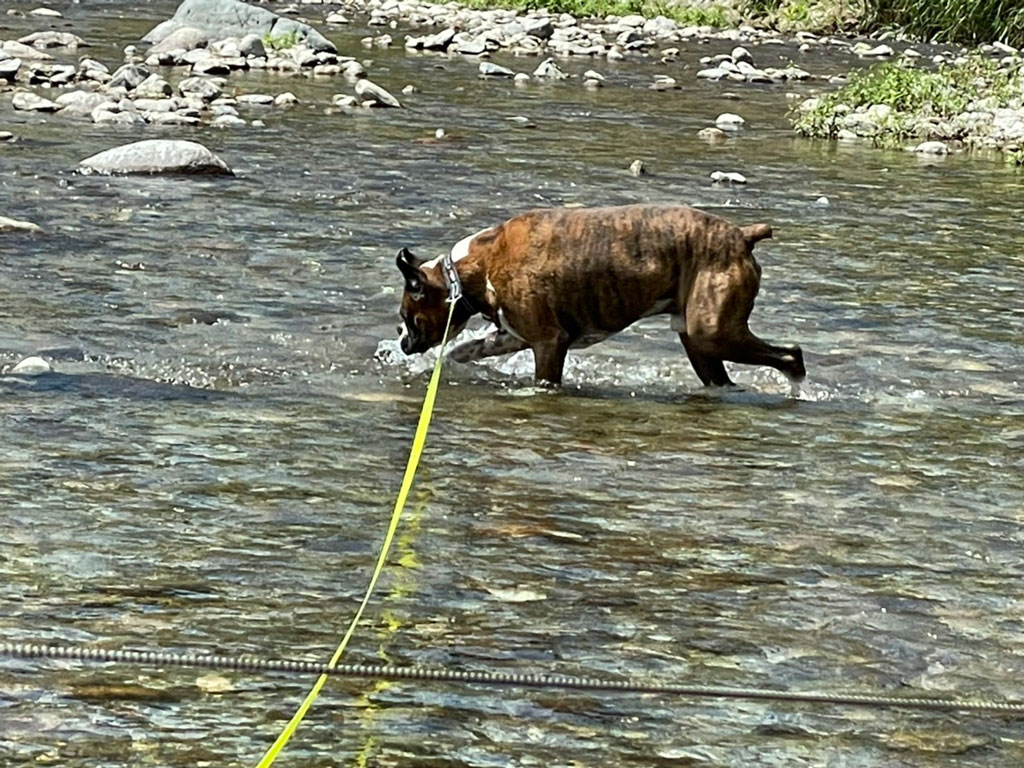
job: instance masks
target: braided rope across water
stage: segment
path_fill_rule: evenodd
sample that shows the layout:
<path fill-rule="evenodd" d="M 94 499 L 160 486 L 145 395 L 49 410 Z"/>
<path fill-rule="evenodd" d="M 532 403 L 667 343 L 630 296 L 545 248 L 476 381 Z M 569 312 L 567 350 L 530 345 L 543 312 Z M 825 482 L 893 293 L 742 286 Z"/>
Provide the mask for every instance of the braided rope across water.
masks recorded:
<path fill-rule="evenodd" d="M 366 664 L 341 664 L 331 667 L 326 663 L 291 660 L 278 660 L 247 656 L 228 656 L 86 648 L 74 646 L 50 646 L 30 644 L 0 643 L 0 656 L 23 659 L 58 659 L 153 666 L 225 669 L 256 673 L 310 674 L 369 679 L 428 681 L 514 687 L 617 692 L 633 694 L 658 694 L 695 698 L 719 698 L 784 701 L 884 708 L 896 707 L 931 710 L 1024 713 L 1024 702 L 997 700 L 896 696 L 840 692 L 798 691 L 737 687 L 699 686 L 656 681 L 630 679 L 616 680 L 600 678 L 484 671 L 453 670 L 425 667 Z"/>

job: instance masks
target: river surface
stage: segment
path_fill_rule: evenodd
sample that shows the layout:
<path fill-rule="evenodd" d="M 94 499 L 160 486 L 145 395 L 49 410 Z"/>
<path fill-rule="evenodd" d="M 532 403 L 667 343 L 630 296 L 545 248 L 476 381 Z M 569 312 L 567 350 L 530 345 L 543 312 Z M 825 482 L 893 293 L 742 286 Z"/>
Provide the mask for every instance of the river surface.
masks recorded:
<path fill-rule="evenodd" d="M 432 358 L 403 360 L 395 345 L 401 245 L 432 257 L 465 235 L 534 206 L 688 202 L 743 224 L 770 221 L 776 237 L 756 247 L 765 277 L 751 327 L 766 339 L 803 345 L 809 376 L 795 395 L 775 371 L 733 367 L 744 392 L 703 392 L 665 318 L 655 318 L 570 359 L 564 392 L 535 391 L 530 357 L 446 367 L 428 446 L 388 570 L 346 660 L 598 676 L 655 676 L 695 684 L 927 695 L 1024 697 L 1024 270 L 1020 175 L 987 158 L 923 161 L 912 155 L 794 139 L 784 118 L 787 88 L 710 84 L 693 79 L 698 56 L 730 51 L 730 42 L 686 45 L 679 63 L 566 61 L 567 71 L 602 70 L 609 87 L 589 93 L 576 81 L 524 87 L 476 78 L 476 61 L 359 48 L 360 26 L 328 33 L 343 52 L 371 58 L 370 77 L 394 92 L 413 82 L 406 110 L 325 115 L 332 93 L 352 93 L 343 78 L 309 80 L 258 73 L 229 79 L 240 92 L 296 92 L 302 103 L 290 110 L 243 111 L 266 128 L 127 130 L 11 111 L 9 94 L 0 97 L 0 125 L 23 139 L 0 148 L 0 212 L 40 224 L 43 235 L 0 234 L 0 371 L 29 355 L 44 355 L 56 370 L 38 377 L 0 375 L 0 640 L 327 660 L 362 593 L 399 485 Z M 812 705 L 505 690 L 437 684 L 329 683 L 278 766 L 1006 766 L 1024 763 L 1021 718 Z M 313 681 L 218 673 L 0 660 L 0 766 L 253 766 Z M 110 178 L 75 174 L 78 160 L 122 142 L 158 136 L 202 140 L 238 172 L 229 179 Z M 123 47 L 173 11 L 172 3 L 58 3 L 66 26 L 94 44 L 88 54 L 114 65 Z M 746 116 L 748 128 L 719 147 L 700 142 L 695 134 L 726 110 Z M 818 75 L 842 71 L 842 55 L 817 52 L 797 61 Z M 46 24 L 4 15 L 0 35 L 15 39 Z M 791 47 L 753 49 L 759 66 L 801 56 Z M 744 172 L 747 187 L 713 187 L 713 170 Z M 660 73 L 675 74 L 683 89 L 657 93 L 646 86 Z M 441 126 L 456 140 L 435 145 L 415 143 Z M 538 60 L 496 57 L 496 61 L 531 72 Z M 636 179 L 625 168 L 641 158 L 652 173 Z"/>

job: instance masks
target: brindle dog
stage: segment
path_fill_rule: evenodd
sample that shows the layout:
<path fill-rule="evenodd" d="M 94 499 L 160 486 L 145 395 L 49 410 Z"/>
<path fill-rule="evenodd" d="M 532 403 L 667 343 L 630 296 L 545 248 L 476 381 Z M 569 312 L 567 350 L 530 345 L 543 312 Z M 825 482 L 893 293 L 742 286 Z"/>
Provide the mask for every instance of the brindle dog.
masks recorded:
<path fill-rule="evenodd" d="M 586 209 L 545 209 L 530 211 L 458 242 L 451 253 L 464 293 L 453 315 L 453 337 L 475 313 L 485 315 L 496 327 L 489 336 L 461 344 L 450 352 L 454 360 L 467 361 L 531 348 L 534 354 L 537 382 L 560 385 L 567 350 L 588 346 L 619 332 L 643 317 L 668 313 L 696 373 L 705 385 L 732 385 L 722 361 L 775 367 L 796 382 L 806 376 L 801 348 L 771 345 L 751 333 L 747 324 L 760 286 L 761 269 L 753 255 L 753 244 L 772 235 L 766 223 L 742 227 L 699 210 L 683 206 L 635 205 Z M 401 346 L 406 354 L 423 352 L 441 342 L 447 315 L 447 286 L 439 258 L 425 263 L 403 248 L 396 262 L 406 281 L 401 306 L 403 323 Z"/>

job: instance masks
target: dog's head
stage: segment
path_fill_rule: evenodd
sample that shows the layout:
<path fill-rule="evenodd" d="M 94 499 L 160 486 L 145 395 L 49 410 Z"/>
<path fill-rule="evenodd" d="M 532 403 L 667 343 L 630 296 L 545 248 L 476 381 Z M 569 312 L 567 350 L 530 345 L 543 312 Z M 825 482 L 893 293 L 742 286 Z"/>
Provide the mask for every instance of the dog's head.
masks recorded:
<path fill-rule="evenodd" d="M 404 278 L 405 284 L 400 310 L 403 323 L 399 328 L 401 348 L 405 354 L 422 353 L 442 342 L 449 309 L 446 304 L 447 292 L 439 265 L 427 266 L 405 247 L 398 252 L 396 263 Z"/>

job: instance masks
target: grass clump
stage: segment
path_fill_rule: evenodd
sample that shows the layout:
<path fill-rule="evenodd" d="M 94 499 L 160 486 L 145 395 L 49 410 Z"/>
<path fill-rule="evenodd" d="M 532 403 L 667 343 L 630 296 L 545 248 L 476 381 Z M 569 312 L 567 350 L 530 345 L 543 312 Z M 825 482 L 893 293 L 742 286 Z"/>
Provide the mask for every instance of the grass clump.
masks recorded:
<path fill-rule="evenodd" d="M 294 47 L 300 40 L 299 32 L 294 29 L 284 33 L 275 35 L 268 32 L 262 39 L 264 46 L 272 50 L 282 50 Z"/>
<path fill-rule="evenodd" d="M 844 128 L 883 146 L 893 147 L 915 138 L 962 139 L 967 136 L 969 124 L 956 120 L 975 103 L 983 101 L 990 107 L 1008 105 L 1022 96 L 1021 70 L 1001 68 L 998 62 L 981 56 L 972 56 L 955 63 L 942 66 L 935 70 L 920 69 L 903 62 L 886 62 L 852 74 L 840 90 L 799 106 L 791 115 L 795 129 L 804 136 L 819 138 L 836 138 Z"/>
<path fill-rule="evenodd" d="M 602 18 L 610 15 L 621 16 L 638 14 L 648 18 L 663 16 L 682 25 L 725 27 L 739 22 L 739 15 L 728 6 L 723 4 L 699 5 L 687 5 L 661 0 L 464 0 L 464 6 L 475 9 L 488 9 L 499 8 L 529 11 L 545 9 L 552 13 L 567 13 L 579 18 Z"/>
<path fill-rule="evenodd" d="M 925 40 L 966 43 L 979 43 L 1001 41 L 1018 46 L 1024 44 L 1024 3 L 1013 0 L 870 0 L 864 20 L 867 26 L 898 28 L 910 36 Z"/>

